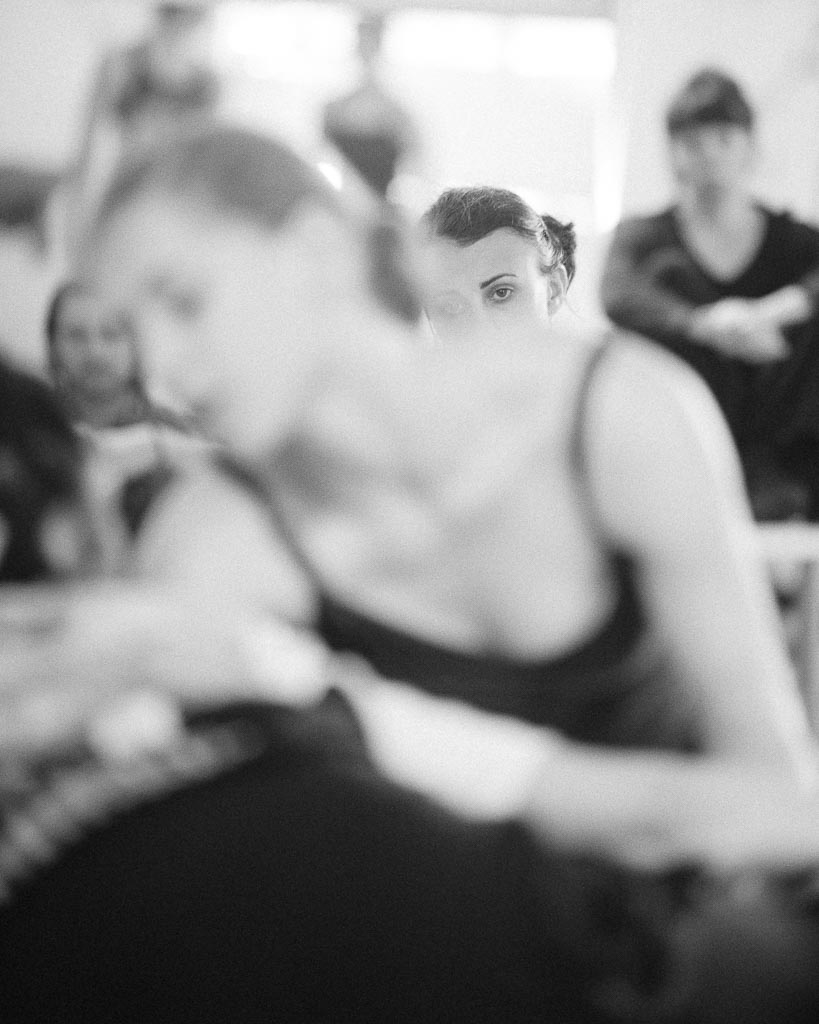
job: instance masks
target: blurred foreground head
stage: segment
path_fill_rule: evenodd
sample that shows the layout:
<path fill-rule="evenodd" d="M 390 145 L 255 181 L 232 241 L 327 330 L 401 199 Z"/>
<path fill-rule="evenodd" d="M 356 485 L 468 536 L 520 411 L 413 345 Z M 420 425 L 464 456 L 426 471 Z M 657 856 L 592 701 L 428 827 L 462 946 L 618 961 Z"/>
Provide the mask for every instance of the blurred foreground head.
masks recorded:
<path fill-rule="evenodd" d="M 80 512 L 81 445 L 49 388 L 37 379 L 0 361 L 0 407 L 4 411 L 0 421 L 0 582 L 24 582 L 41 580 L 73 571 L 79 567 L 82 546 Z"/>
<path fill-rule="evenodd" d="M 217 127 L 152 154 L 126 171 L 112 184 L 78 270 L 98 289 L 108 308 L 128 310 L 135 315 L 148 381 L 195 412 L 205 430 L 240 450 L 263 448 L 315 382 L 317 367 L 342 358 L 381 326 L 414 324 L 420 307 L 404 272 L 398 227 L 374 211 L 351 211 L 320 173 L 283 144 L 245 129 Z"/>

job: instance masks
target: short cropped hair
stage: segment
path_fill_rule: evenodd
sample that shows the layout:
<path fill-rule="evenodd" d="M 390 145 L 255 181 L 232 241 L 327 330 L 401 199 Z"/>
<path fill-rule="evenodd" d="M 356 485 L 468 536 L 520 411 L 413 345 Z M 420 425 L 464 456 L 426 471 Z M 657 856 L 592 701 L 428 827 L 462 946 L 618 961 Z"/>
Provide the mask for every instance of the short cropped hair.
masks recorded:
<path fill-rule="evenodd" d="M 576 267 L 575 259 L 576 239 L 573 223 L 562 222 L 548 214 L 540 215 L 517 194 L 509 190 L 491 186 L 469 186 L 445 190 L 423 216 L 422 223 L 433 236 L 448 238 L 463 246 L 471 245 L 498 229 L 509 229 L 534 243 L 540 256 L 542 270 L 546 275 L 561 265 L 566 271 L 569 282 L 573 279 Z"/>
<path fill-rule="evenodd" d="M 716 69 L 707 68 L 698 72 L 687 81 L 671 102 L 666 115 L 666 127 L 670 136 L 686 130 L 712 124 L 725 124 L 738 126 L 749 132 L 753 129 L 755 118 L 754 111 L 737 82 L 726 74 Z"/>

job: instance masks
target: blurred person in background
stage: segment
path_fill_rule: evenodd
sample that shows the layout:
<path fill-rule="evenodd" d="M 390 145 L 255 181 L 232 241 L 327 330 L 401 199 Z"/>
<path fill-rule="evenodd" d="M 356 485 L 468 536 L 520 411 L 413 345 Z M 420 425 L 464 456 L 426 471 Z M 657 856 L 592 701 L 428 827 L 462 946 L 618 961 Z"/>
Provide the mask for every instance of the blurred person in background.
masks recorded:
<path fill-rule="evenodd" d="M 3 410 L 0 440 L 0 577 L 4 583 L 24 583 L 75 576 L 83 567 L 83 560 L 89 553 L 91 536 L 81 522 L 83 506 L 81 475 L 82 445 L 45 383 L 27 372 L 15 368 L 3 360 L 0 364 L 0 406 Z"/>
<path fill-rule="evenodd" d="M 242 466 L 234 478 L 260 500 L 313 594 L 306 622 L 332 647 L 359 653 L 384 674 L 502 712 L 557 726 L 577 740 L 707 751 L 729 760 L 763 762 L 787 773 L 814 769 L 814 745 L 778 631 L 775 607 L 755 551 L 731 446 L 706 390 L 683 368 L 642 344 L 605 345 L 553 330 L 545 345 L 542 317 L 560 307 L 569 275 L 556 258 L 543 273 L 543 232 L 534 240 L 511 231 L 493 232 L 518 279 L 484 285 L 511 318 L 504 333 L 477 334 L 472 345 L 423 348 L 403 256 L 372 249 L 373 229 L 344 215 L 342 200 L 290 152 L 249 133 L 224 129 L 208 133 L 121 178 L 88 254 L 87 268 L 113 308 L 135 309 L 149 370 L 199 413 L 201 428 L 219 438 Z M 428 255 L 456 274 L 487 248 L 438 239 Z M 673 437 L 679 466 L 655 455 L 657 435 Z M 298 283 L 269 292 L 297 264 Z M 205 221 L 195 200 L 200 193 L 214 226 Z"/>
<path fill-rule="evenodd" d="M 8 590 L 0 586 L 2 738 L 0 742 L 0 1013 L 14 1022 L 113 1020 L 127 1022 L 283 1021 L 571 1021 L 723 1022 L 731 1012 L 744 1022 L 814 1021 L 818 998 L 814 969 L 819 937 L 811 896 L 798 879 L 773 884 L 757 872 L 763 865 L 787 874 L 814 863 L 819 852 L 817 817 L 773 776 L 638 755 L 617 757 L 563 744 L 531 727 L 369 683 L 379 694 L 354 698 L 372 734 L 367 745 L 341 682 L 322 699 L 299 708 L 264 700 L 238 665 L 215 686 L 214 645 L 197 664 L 198 680 L 158 676 L 147 645 L 134 660 L 115 657 L 126 633 L 74 660 L 38 661 L 37 652 L 71 654 L 63 642 L 85 600 L 82 591 Z M 0 497 L 3 550 L 36 550 L 38 568 L 24 576 L 43 582 L 81 567 L 44 527 L 56 512 L 82 530 L 80 449 L 60 408 L 43 385 L 0 365 L 0 464 L 5 472 Z M 518 798 L 493 817 L 463 817 L 382 776 L 367 753 L 385 706 L 397 699 L 397 729 L 381 741 L 404 743 L 404 769 L 428 762 L 431 735 L 473 772 L 487 753 L 518 774 Z M 116 608 L 140 612 L 131 595 L 109 590 L 85 603 L 101 638 L 121 629 Z M 653 869 L 621 867 L 599 854 L 603 837 L 617 841 Z M 162 617 L 143 640 L 166 648 L 183 621 Z M 692 885 L 687 860 L 704 858 L 721 873 Z M 639 790 L 655 793 L 649 817 L 634 814 Z M 753 786 L 754 829 L 735 830 L 748 812 L 748 786 Z M 0 579 L 5 585 L 22 577 L 4 558 Z M 658 846 L 670 826 L 682 845 Z M 15 492 L 27 496 L 22 516 Z"/>
<path fill-rule="evenodd" d="M 748 183 L 755 156 L 754 112 L 737 81 L 718 70 L 704 68 L 687 81 L 673 99 L 667 111 L 666 124 L 676 195 L 672 205 L 657 214 L 626 218 L 615 231 L 601 282 L 603 307 L 615 324 L 639 333 L 680 356 L 702 376 L 719 403 L 738 448 L 756 519 L 818 518 L 819 509 L 819 228 L 760 203 Z"/>
<path fill-rule="evenodd" d="M 58 173 L 20 164 L 0 165 L 0 345 L 7 356 L 34 373 L 43 374 L 45 369 L 42 339 L 42 325 L 47 307 L 58 279 L 59 271 L 52 243 L 53 233 L 49 216 L 51 199 L 60 177 Z"/>
<path fill-rule="evenodd" d="M 197 0 L 157 3 L 153 9 L 153 22 L 146 34 L 133 45 L 103 56 L 91 92 L 75 164 L 64 183 L 66 248 L 70 255 L 76 239 L 93 216 L 95 207 L 116 169 L 156 146 L 161 146 L 179 135 L 201 128 L 218 106 L 220 86 L 210 55 L 211 5 Z"/>
<path fill-rule="evenodd" d="M 379 68 L 387 17 L 382 13 L 361 15 L 356 31 L 357 39 L 356 55 L 360 64 L 361 80 L 352 91 L 328 102 L 323 111 L 323 133 L 377 195 L 387 199 L 393 178 L 418 151 L 419 140 L 412 116 L 396 99 L 389 94 L 382 83 Z"/>
<path fill-rule="evenodd" d="M 155 404 L 148 396 L 143 379 L 134 324 L 126 314 L 107 310 L 93 290 L 73 281 L 62 284 L 53 297 L 45 325 L 48 366 L 57 397 L 78 434 L 84 438 L 88 448 L 87 467 L 92 510 L 99 515 L 101 536 L 110 536 L 110 561 L 113 568 L 122 561 L 130 538 L 137 532 L 149 503 L 175 472 L 197 464 L 204 456 L 207 445 L 191 431 L 189 422 L 180 414 Z M 125 535 L 119 535 L 121 525 L 126 526 Z"/>

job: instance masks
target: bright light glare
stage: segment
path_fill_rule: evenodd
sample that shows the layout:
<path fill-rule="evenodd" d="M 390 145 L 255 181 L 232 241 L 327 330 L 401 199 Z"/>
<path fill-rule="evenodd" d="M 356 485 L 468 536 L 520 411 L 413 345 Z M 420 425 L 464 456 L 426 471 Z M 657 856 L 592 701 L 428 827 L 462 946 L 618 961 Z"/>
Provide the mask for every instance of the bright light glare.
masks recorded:
<path fill-rule="evenodd" d="M 333 4 L 294 2 L 263 4 L 251 2 L 232 2 L 218 5 L 215 12 L 216 21 L 214 36 L 217 41 L 218 57 L 230 64 L 239 64 L 244 72 L 256 77 L 273 78 L 282 81 L 314 81 L 317 75 L 334 67 L 352 52 L 355 44 L 355 22 L 351 10 Z"/>
<path fill-rule="evenodd" d="M 385 46 L 385 57 L 392 63 L 408 66 L 430 66 L 488 73 L 502 71 L 528 77 L 559 77 L 609 79 L 613 73 L 616 55 L 616 34 L 613 22 L 600 18 L 517 17 L 463 12 L 415 11 L 398 13 L 392 19 Z"/>
<path fill-rule="evenodd" d="M 384 58 L 391 63 L 408 66 L 430 66 L 484 72 L 499 71 L 501 58 L 500 41 L 504 19 L 494 15 L 439 11 L 408 11 L 397 13 L 391 20 L 384 44 Z"/>
<path fill-rule="evenodd" d="M 341 190 L 343 186 L 343 174 L 341 168 L 336 164 L 324 161 L 317 163 L 317 168 L 336 190 Z"/>
<path fill-rule="evenodd" d="M 521 17 L 509 21 L 506 35 L 504 62 L 510 71 L 524 76 L 586 78 L 607 80 L 613 75 L 616 57 L 616 33 L 613 23 L 604 19 L 591 18 L 577 19 L 530 17 Z"/>

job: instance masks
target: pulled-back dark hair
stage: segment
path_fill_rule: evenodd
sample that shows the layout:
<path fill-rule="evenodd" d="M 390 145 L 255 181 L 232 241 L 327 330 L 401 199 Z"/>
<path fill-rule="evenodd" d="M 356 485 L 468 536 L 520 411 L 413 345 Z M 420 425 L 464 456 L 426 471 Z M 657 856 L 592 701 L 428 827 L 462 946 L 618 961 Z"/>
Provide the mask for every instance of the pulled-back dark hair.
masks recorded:
<path fill-rule="evenodd" d="M 44 515 L 52 507 L 78 500 L 80 488 L 81 443 L 64 414 L 56 398 L 44 382 L 0 360 L 0 408 L 4 409 L 0 422 L 0 513 L 9 527 L 9 537 L 5 551 L 0 559 L 0 581 L 19 582 L 40 579 L 48 576 L 48 568 L 40 546 L 39 529 Z"/>
<path fill-rule="evenodd" d="M 754 111 L 736 81 L 718 69 L 705 68 L 693 75 L 684 85 L 671 102 L 666 115 L 666 126 L 669 135 L 710 124 L 732 124 L 751 132 L 754 122 Z"/>
<path fill-rule="evenodd" d="M 155 150 L 121 172 L 113 182 L 101 204 L 98 221 L 104 221 L 119 208 L 152 191 L 190 197 L 244 220 L 274 231 L 284 226 L 295 212 L 305 206 L 317 206 L 333 213 L 344 213 L 342 200 L 322 174 L 281 142 L 248 129 L 215 124 L 205 130 L 180 138 L 164 149 Z M 387 210 L 375 217 L 369 236 L 370 282 L 374 295 L 397 316 L 415 322 L 422 311 L 415 288 L 406 271 L 401 228 Z"/>
<path fill-rule="evenodd" d="M 517 194 L 509 190 L 491 186 L 468 186 L 446 189 L 423 216 L 422 223 L 432 235 L 450 239 L 463 246 L 471 245 L 498 229 L 509 229 L 534 243 L 540 255 L 542 272 L 548 274 L 559 266 L 564 266 L 569 283 L 573 279 L 576 267 L 575 258 L 576 238 L 573 224 L 560 221 L 548 214 L 540 215 Z"/>

